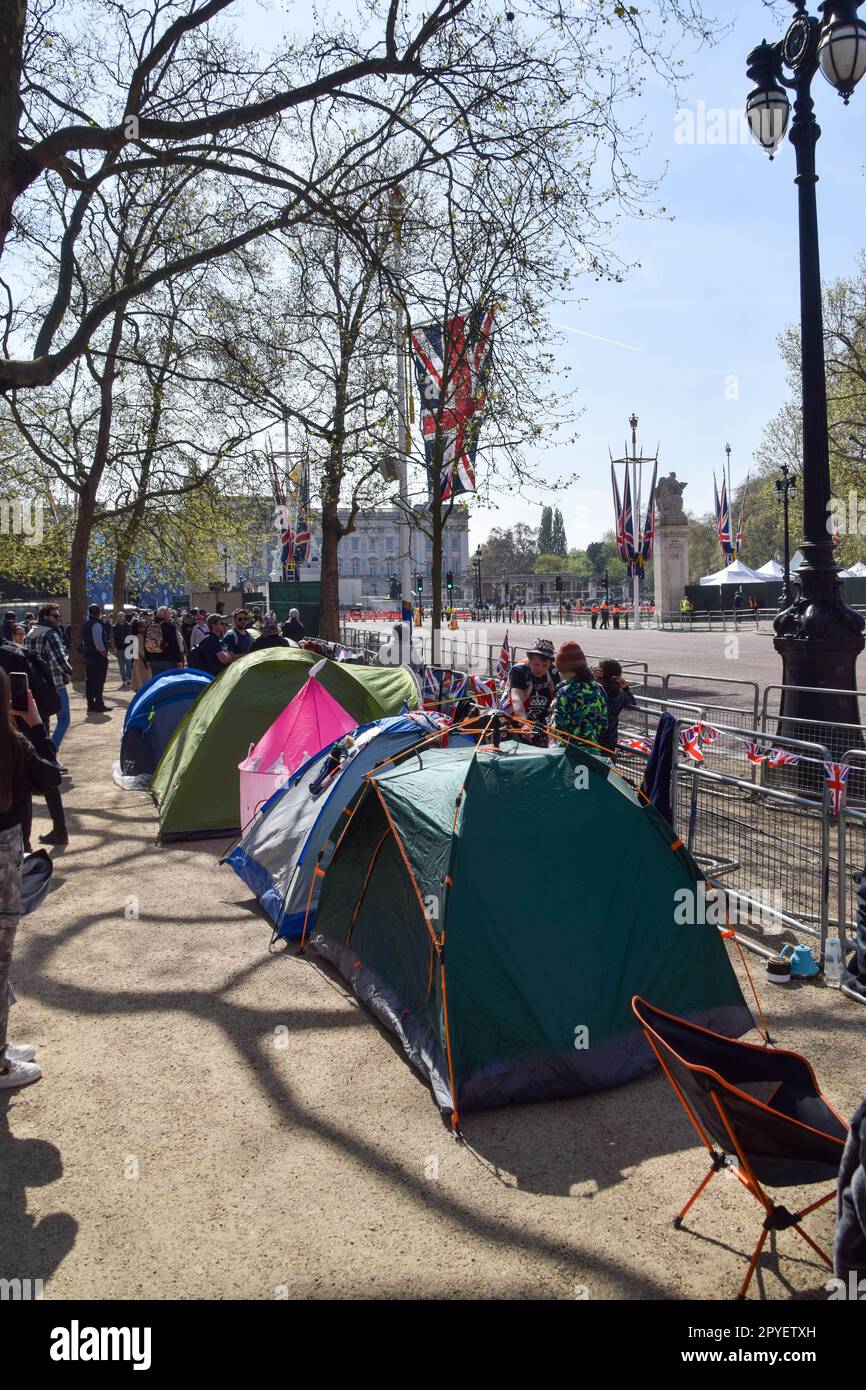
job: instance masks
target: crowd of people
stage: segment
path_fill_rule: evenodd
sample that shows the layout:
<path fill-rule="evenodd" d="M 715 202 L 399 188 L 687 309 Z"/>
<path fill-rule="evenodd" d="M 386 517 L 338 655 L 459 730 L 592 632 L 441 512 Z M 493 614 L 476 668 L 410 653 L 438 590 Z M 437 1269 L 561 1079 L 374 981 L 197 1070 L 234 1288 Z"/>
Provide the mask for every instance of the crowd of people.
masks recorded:
<path fill-rule="evenodd" d="M 49 603 L 20 620 L 10 609 L 3 616 L 0 650 L 0 1091 L 29 1084 L 42 1076 L 33 1046 L 10 1043 L 7 1036 L 9 1006 L 13 999 L 9 978 L 21 901 L 23 858 L 31 852 L 33 794 L 43 796 L 52 820 L 51 830 L 38 837 L 42 845 L 60 846 L 69 844 L 61 788 L 71 771 L 58 755 L 70 722 L 69 686 L 73 675 L 71 630 L 56 604 Z M 95 604 L 89 607 L 77 647 L 84 666 L 87 715 L 110 714 L 104 695 L 112 655 L 116 662 L 122 690 L 136 690 L 147 680 L 169 670 L 190 666 L 216 675 L 230 663 L 264 647 L 302 645 L 318 651 L 316 641 L 307 639 L 297 608 L 281 626 L 274 614 L 238 609 L 231 616 L 194 609 L 180 612 L 163 605 L 154 611 L 107 612 Z"/>
<path fill-rule="evenodd" d="M 597 668 L 589 668 L 581 646 L 574 640 L 564 641 L 556 651 L 551 641 L 541 638 L 528 653 L 526 661 L 513 666 L 509 675 L 509 695 L 511 712 L 524 726 L 531 725 L 521 737 L 537 746 L 547 746 L 551 729 L 559 736 L 593 747 L 612 760 L 616 758 L 619 719 L 624 709 L 636 707 L 636 702 L 623 676 L 621 665 L 612 658 L 604 659 Z"/>

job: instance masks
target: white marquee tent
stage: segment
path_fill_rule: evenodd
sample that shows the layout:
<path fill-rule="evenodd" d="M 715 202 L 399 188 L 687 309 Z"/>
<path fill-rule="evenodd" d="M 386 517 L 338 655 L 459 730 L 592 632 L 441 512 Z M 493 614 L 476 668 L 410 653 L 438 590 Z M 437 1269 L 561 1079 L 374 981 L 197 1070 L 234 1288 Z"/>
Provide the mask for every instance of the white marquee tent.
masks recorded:
<path fill-rule="evenodd" d="M 740 560 L 736 560 L 729 565 L 716 573 L 700 578 L 700 586 L 711 586 L 751 584 L 762 584 L 768 582 L 768 575 L 751 569 Z"/>

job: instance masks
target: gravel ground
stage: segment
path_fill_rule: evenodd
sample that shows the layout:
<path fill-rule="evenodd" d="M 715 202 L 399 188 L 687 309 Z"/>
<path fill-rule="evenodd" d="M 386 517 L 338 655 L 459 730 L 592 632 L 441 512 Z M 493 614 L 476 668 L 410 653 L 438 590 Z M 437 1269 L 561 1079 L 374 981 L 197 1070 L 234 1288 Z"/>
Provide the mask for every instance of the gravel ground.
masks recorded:
<path fill-rule="evenodd" d="M 719 1176 L 677 1233 L 670 1220 L 707 1168 L 702 1149 L 666 1082 L 658 1075 L 597 1095 L 468 1116 L 463 1146 L 449 1138 L 428 1092 L 382 1032 L 332 975 L 293 954 L 267 955 L 268 929 L 239 879 L 218 864 L 215 842 L 155 848 L 156 818 L 148 796 L 118 790 L 111 778 L 126 696 L 108 688 L 112 715 L 85 719 L 80 693 L 73 698 L 73 726 L 63 751 L 75 779 L 67 797 L 72 844 L 56 854 L 56 886 L 38 913 L 22 922 L 13 975 L 20 1002 L 12 1012 L 12 1038 L 37 1044 L 45 1079 L 0 1101 L 0 1278 L 40 1278 L 50 1299 L 365 1297 L 729 1299 L 761 1229 L 759 1208 L 732 1177 Z M 847 1116 L 863 1093 L 863 1011 L 839 994 L 811 983 L 777 990 L 757 983 L 775 1039 L 808 1054 L 831 1101 Z M 749 1296 L 770 1299 L 823 1298 L 827 1272 L 789 1231 Z M 809 1230 L 826 1246 L 832 1241 L 832 1205 L 809 1219 Z"/>

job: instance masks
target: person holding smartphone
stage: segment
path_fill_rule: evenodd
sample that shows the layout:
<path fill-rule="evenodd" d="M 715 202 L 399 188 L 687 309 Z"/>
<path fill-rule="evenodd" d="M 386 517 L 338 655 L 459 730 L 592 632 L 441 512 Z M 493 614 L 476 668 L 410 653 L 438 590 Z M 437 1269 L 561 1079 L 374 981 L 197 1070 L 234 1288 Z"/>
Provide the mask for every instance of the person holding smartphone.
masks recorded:
<path fill-rule="evenodd" d="M 45 793 L 58 787 L 61 775 L 53 754 L 53 746 L 43 726 L 32 694 L 22 673 L 13 673 L 16 704 L 25 706 L 13 711 L 12 679 L 0 667 L 0 1090 L 23 1086 L 39 1080 L 43 1072 L 34 1060 L 35 1048 L 8 1042 L 9 978 L 21 902 L 21 879 L 24 845 L 24 827 L 30 818 L 33 791 Z M 18 727 L 19 721 L 27 730 L 27 737 Z"/>

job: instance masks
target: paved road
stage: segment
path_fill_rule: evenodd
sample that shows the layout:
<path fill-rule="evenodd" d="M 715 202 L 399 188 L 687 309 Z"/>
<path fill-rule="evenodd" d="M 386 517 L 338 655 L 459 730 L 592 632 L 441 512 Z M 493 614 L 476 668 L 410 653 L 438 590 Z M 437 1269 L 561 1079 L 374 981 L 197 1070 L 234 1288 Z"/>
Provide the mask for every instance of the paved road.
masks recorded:
<path fill-rule="evenodd" d="M 595 630 L 571 625 L 508 625 L 509 644 L 521 651 L 539 636 L 547 637 L 556 645 L 568 638 L 579 640 L 591 662 L 611 655 L 622 662 L 646 662 L 649 671 L 663 675 L 680 671 L 700 678 L 689 687 L 684 682 L 681 688 L 714 699 L 730 696 L 732 703 L 742 704 L 733 685 L 725 689 L 727 681 L 755 681 L 763 688 L 781 681 L 781 661 L 774 648 L 769 628 L 757 631 L 745 619 L 740 633 L 663 631 L 649 627 L 636 631 Z M 443 655 L 446 664 L 453 652 L 454 663 L 463 668 L 467 651 L 471 656 L 483 652 L 486 659 L 488 646 L 498 654 L 506 629 L 505 625 L 464 623 L 457 633 L 446 633 Z M 352 625 L 360 629 L 386 631 L 387 622 Z M 428 649 L 430 638 L 429 624 L 422 629 Z M 862 669 L 862 682 L 866 683 L 866 664 Z"/>

